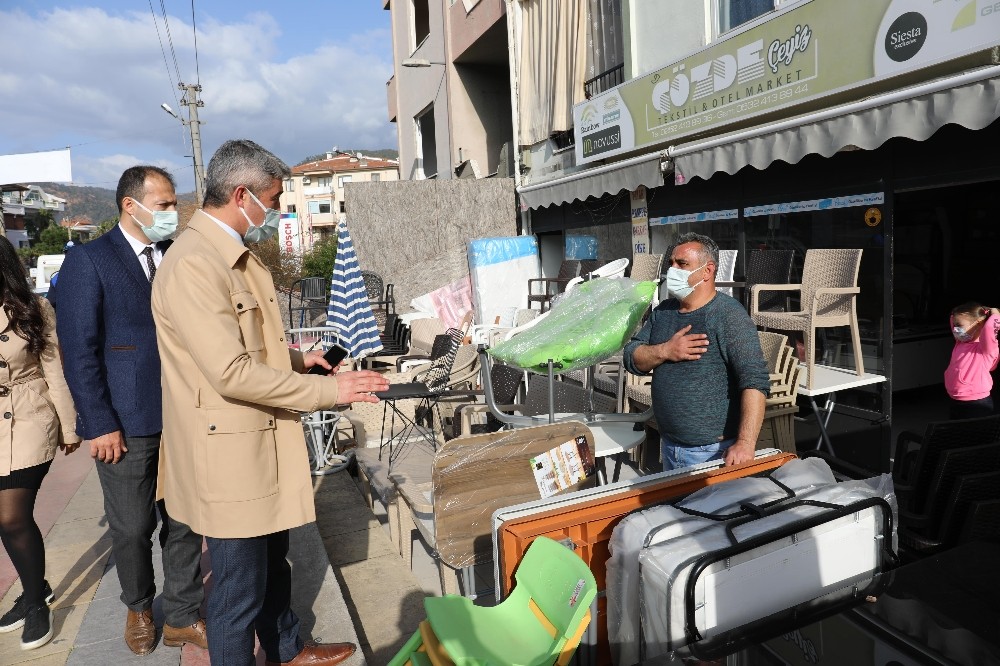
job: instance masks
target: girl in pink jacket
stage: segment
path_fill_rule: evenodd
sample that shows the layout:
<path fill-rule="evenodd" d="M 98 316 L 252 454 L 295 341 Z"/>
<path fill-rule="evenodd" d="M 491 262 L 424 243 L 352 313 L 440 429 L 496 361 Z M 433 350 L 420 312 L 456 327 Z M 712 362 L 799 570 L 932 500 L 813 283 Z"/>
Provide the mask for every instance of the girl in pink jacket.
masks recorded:
<path fill-rule="evenodd" d="M 977 303 L 967 303 L 953 309 L 951 313 L 951 328 L 956 341 L 949 364 L 944 375 L 946 389 L 952 400 L 950 412 L 950 419 L 963 419 L 990 415 L 995 412 L 991 392 L 993 384 L 991 373 L 997 367 L 1000 350 L 998 346 L 998 331 L 1000 327 L 1000 311 L 996 308 L 986 308 Z"/>

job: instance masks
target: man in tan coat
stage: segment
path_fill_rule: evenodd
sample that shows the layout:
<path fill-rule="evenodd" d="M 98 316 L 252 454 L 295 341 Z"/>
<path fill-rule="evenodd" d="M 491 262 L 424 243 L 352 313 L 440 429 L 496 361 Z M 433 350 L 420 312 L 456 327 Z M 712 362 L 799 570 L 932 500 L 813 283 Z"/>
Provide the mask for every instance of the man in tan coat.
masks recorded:
<path fill-rule="evenodd" d="M 298 635 L 298 619 L 290 609 L 291 573 L 287 560 L 288 529 L 315 521 L 314 499 L 300 414 L 356 401 L 377 402 L 371 392 L 387 389 L 385 378 L 368 371 L 339 373 L 336 378 L 302 374 L 313 365 L 329 366 L 319 353 L 302 354 L 288 349 L 270 272 L 243 243 L 268 239 L 278 228 L 277 204 L 290 168 L 272 154 L 252 141 L 240 140 L 223 143 L 208 164 L 205 202 L 161 263 L 154 286 L 152 303 L 162 363 L 163 425 L 159 486 L 170 514 L 207 538 L 214 584 L 206 612 L 212 666 L 247 666 L 254 663 L 254 630 L 270 664 L 327 665 L 339 663 L 355 652 L 354 644 L 304 644 Z"/>

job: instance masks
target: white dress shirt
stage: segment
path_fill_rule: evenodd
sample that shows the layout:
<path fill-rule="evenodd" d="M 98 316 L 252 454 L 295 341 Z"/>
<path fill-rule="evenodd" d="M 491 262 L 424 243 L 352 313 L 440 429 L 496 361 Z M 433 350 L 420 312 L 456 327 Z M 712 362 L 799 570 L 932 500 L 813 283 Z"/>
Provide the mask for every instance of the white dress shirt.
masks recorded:
<path fill-rule="evenodd" d="M 145 275 L 149 280 L 149 271 L 148 264 L 145 258 L 142 254 L 146 247 L 152 247 L 152 255 L 155 268 L 159 266 L 163 257 L 163 253 L 155 243 L 148 243 L 144 244 L 125 231 L 120 222 L 117 228 L 124 236 L 135 253 Z"/>

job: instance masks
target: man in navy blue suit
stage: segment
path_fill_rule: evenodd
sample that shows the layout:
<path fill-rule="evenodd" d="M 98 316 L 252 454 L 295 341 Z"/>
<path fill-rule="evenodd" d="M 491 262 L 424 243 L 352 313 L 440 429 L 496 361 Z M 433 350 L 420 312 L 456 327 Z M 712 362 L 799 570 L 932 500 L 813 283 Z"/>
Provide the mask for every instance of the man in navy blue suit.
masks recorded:
<path fill-rule="evenodd" d="M 198 612 L 204 595 L 200 567 L 202 537 L 167 515 L 162 504 L 155 501 L 162 415 L 159 353 L 151 307 L 151 285 L 158 265 L 177 227 L 177 202 L 174 182 L 170 174 L 155 166 L 135 166 L 123 172 L 116 194 L 120 223 L 104 235 L 69 252 L 60 270 L 57 330 L 62 346 L 65 374 L 78 411 L 77 433 L 89 444 L 101 481 L 118 576 L 122 588 L 121 601 L 128 607 L 124 638 L 133 653 L 145 655 L 157 646 L 151 607 L 156 592 L 152 559 L 152 536 L 157 525 L 157 505 L 163 520 L 160 535 L 164 573 L 163 600 L 163 643 L 171 647 L 191 643 L 207 648 L 205 625 Z"/>

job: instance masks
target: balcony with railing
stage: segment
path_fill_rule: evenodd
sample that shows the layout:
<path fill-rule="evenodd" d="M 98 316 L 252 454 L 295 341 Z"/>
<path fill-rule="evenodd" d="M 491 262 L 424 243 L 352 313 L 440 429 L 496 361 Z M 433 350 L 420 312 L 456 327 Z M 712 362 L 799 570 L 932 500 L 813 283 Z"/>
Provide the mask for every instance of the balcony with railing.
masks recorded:
<path fill-rule="evenodd" d="M 584 82 L 585 97 L 588 99 L 624 82 L 624 64 L 619 64 Z"/>

